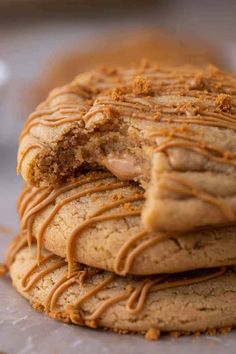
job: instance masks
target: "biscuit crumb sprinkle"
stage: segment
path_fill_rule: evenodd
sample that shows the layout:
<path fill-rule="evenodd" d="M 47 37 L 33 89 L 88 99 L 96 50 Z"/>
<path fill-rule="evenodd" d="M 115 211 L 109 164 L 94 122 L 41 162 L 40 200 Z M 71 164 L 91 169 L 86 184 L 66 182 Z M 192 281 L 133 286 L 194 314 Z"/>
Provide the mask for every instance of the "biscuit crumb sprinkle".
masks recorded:
<path fill-rule="evenodd" d="M 152 95 L 153 91 L 152 84 L 151 80 L 148 80 L 146 77 L 142 76 L 138 76 L 134 79 L 133 86 L 133 93 L 134 93 L 138 95 Z"/>
<path fill-rule="evenodd" d="M 152 327 L 146 332 L 145 336 L 145 340 L 146 339 L 151 341 L 159 339 L 161 335 L 161 331 L 160 330 L 153 327 Z"/>
<path fill-rule="evenodd" d="M 216 97 L 215 101 L 216 109 L 217 112 L 226 112 L 230 113 L 232 106 L 232 97 L 230 95 L 226 94 L 220 94 Z"/>
<path fill-rule="evenodd" d="M 6 265 L 2 264 L 0 264 L 0 277 L 5 275 L 7 273 L 7 269 Z"/>

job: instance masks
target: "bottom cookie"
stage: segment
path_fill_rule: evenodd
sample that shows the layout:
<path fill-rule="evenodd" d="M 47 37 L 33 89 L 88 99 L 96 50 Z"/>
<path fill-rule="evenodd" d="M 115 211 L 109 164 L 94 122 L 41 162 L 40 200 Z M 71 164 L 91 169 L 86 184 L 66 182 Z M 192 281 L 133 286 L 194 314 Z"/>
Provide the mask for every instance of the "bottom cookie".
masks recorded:
<path fill-rule="evenodd" d="M 34 308 L 46 312 L 49 316 L 62 321 L 96 328 L 101 327 L 122 333 L 133 332 L 146 333 L 147 338 L 154 339 L 158 337 L 161 332 L 170 332 L 177 331 L 181 333 L 202 332 L 213 329 L 233 327 L 236 323 L 236 271 L 232 268 L 221 268 L 183 273 L 175 275 L 161 275 L 150 277 L 129 276 L 125 278 L 117 276 L 111 273 L 78 265 L 69 279 L 67 275 L 67 264 L 60 258 L 49 253 L 45 254 L 40 265 L 36 265 L 36 245 L 30 248 L 26 247 L 20 249 L 17 253 L 9 268 L 13 284 L 22 295 L 27 298 Z"/>

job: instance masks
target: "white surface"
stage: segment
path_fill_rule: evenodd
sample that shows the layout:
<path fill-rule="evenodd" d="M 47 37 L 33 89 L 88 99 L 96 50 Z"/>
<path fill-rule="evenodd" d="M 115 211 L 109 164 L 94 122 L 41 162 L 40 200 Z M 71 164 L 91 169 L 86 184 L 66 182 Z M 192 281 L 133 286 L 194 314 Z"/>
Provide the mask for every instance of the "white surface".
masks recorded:
<path fill-rule="evenodd" d="M 201 353 L 208 354 L 236 354 L 236 331 L 226 336 L 209 337 L 205 336 L 198 338 L 189 337 L 174 339 L 167 336 L 156 342 L 145 341 L 142 337 L 129 335 L 125 336 L 66 325 L 52 320 L 41 314 L 35 312 L 25 300 L 12 289 L 9 278 L 0 279 L 0 351 L 10 354 L 55 354 L 67 353 L 92 354 L 133 354 L 153 353 L 158 354 L 197 354 Z M 31 81 L 40 75 L 40 71 L 47 58 L 55 53 L 61 48 L 65 48 L 75 42 L 82 45 L 93 36 L 103 36 L 107 29 L 100 25 L 97 29 L 92 28 L 87 24 L 73 24 L 47 25 L 18 26 L 8 29 L 0 27 L 1 56 L 7 61 L 11 72 L 11 79 L 6 92 L 4 100 L 0 102 L 1 113 L 0 128 L 0 223 L 17 229 L 18 225 L 15 206 L 22 182 L 15 174 L 16 156 L 16 142 L 22 123 L 21 117 L 25 117 L 26 111 L 21 98 L 23 89 L 29 89 Z M 229 42 L 224 42 L 224 55 L 229 56 L 232 67 L 236 68 L 234 55 L 236 55 L 234 39 L 231 34 Z M 172 13 L 171 21 L 179 26 L 184 27 L 179 10 L 175 13 Z M 7 236 L 0 234 L 0 258 L 9 240 Z M 224 36 L 223 31 L 216 28 L 216 31 L 210 30 L 210 35 L 218 40 Z M 194 30 L 187 17 L 186 29 Z M 203 26 L 202 33 L 207 28 Z"/>

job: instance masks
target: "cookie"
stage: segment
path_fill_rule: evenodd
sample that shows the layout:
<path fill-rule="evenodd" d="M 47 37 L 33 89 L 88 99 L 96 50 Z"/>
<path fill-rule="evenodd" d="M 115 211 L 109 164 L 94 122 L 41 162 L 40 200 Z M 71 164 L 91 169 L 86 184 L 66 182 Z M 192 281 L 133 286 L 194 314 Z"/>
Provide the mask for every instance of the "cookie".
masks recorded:
<path fill-rule="evenodd" d="M 48 97 L 27 120 L 20 139 L 18 159 L 18 170 L 29 184 L 36 186 L 54 185 L 63 181 L 88 167 L 92 169 L 101 167 L 109 170 L 120 179 L 138 181 L 147 191 L 147 199 L 142 218 L 144 225 L 150 230 L 185 232 L 197 228 L 212 225 L 231 224 L 236 221 L 236 190 L 235 175 L 236 171 L 235 148 L 235 104 L 236 82 L 235 77 L 210 66 L 204 69 L 187 66 L 169 68 L 147 63 L 132 69 L 105 69 L 79 75 L 71 84 L 55 90 Z"/>
<path fill-rule="evenodd" d="M 61 257 L 67 258 L 70 271 L 75 261 L 94 267 L 109 270 L 123 276 L 129 273 L 140 275 L 180 272 L 194 269 L 236 264 L 236 231 L 235 226 L 197 231 L 182 235 L 175 233 L 148 232 L 141 226 L 140 217 L 144 202 L 144 190 L 134 183 L 121 181 L 107 172 L 96 171 L 83 175 L 64 185 L 56 188 L 33 188 L 29 186 L 25 188 L 19 200 L 18 209 L 21 222 L 21 231 L 28 239 L 30 244 L 33 238 L 37 240 L 38 248 L 37 256 L 40 261 L 42 246 Z"/>
<path fill-rule="evenodd" d="M 33 244 L 31 248 L 26 247 L 20 250 L 10 267 L 10 274 L 15 288 L 31 303 L 34 308 L 45 312 L 50 316 L 56 319 L 80 325 L 85 325 L 93 328 L 101 327 L 123 333 L 132 332 L 147 333 L 147 337 L 152 337 L 162 332 L 176 331 L 186 333 L 198 331 L 206 331 L 214 328 L 231 327 L 236 325 L 236 275 L 234 269 L 220 268 L 176 275 L 161 275 L 149 278 L 131 276 L 123 278 L 110 273 L 78 265 L 68 279 L 66 263 L 60 258 L 51 254 L 45 254 L 39 266 L 35 260 L 36 248 Z"/>

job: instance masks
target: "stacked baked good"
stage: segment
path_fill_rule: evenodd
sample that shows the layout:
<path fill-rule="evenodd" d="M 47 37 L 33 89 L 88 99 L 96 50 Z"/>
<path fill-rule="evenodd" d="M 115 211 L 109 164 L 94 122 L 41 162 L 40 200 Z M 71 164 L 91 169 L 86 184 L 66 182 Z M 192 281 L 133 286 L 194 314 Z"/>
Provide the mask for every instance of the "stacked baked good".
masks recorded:
<path fill-rule="evenodd" d="M 233 266 L 236 261 L 236 234 L 235 230 L 236 208 L 236 171 L 235 108 L 236 78 L 212 66 L 202 69 L 188 66 L 174 67 L 162 67 L 144 62 L 139 66 L 131 69 L 113 68 L 103 69 L 80 75 L 70 84 L 54 90 L 27 120 L 21 135 L 18 158 L 18 171 L 27 183 L 18 202 L 18 209 L 21 222 L 20 234 L 8 250 L 7 261 L 14 286 L 36 308 L 45 311 L 52 317 L 77 324 L 110 329 L 120 332 L 141 332 L 151 339 L 157 338 L 161 332 L 183 333 L 212 331 L 216 329 L 228 329 L 236 324 L 236 274 Z"/>

